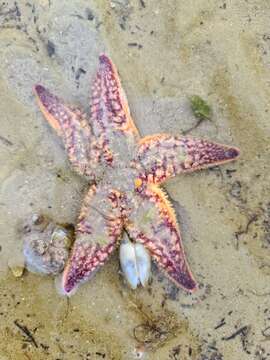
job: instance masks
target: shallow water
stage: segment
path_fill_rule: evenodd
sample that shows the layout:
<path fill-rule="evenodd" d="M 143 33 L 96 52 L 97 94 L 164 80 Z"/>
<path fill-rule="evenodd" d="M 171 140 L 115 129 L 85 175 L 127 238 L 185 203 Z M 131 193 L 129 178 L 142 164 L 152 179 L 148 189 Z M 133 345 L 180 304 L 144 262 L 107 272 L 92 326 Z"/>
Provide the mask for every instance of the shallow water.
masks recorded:
<path fill-rule="evenodd" d="M 269 156 L 270 144 L 269 106 L 270 62 L 269 2 L 261 0 L 229 2 L 213 0 L 185 1 L 124 0 L 112 1 L 67 1 L 42 0 L 24 2 L 5 1 L 0 7 L 0 107 L 1 119 L 0 142 L 0 182 L 0 360 L 27 359 L 136 359 L 227 360 L 270 359 L 270 312 L 269 308 L 270 244 Z M 176 178 L 166 184 L 180 221 L 184 244 L 191 267 L 200 285 L 200 290 L 191 296 L 176 288 L 154 267 L 153 280 L 148 289 L 130 290 L 119 275 L 118 254 L 70 299 L 58 296 L 53 279 L 24 272 L 21 278 L 14 277 L 9 267 L 23 263 L 21 225 L 32 213 L 44 213 L 63 223 L 75 223 L 83 195 L 88 185 L 72 172 L 60 142 L 45 122 L 35 102 L 32 86 L 39 81 L 68 101 L 87 109 L 90 85 L 97 64 L 98 54 L 103 51 L 108 53 L 118 67 L 134 119 L 142 135 L 161 132 L 181 133 L 193 127 L 197 123 L 189 108 L 188 97 L 196 93 L 206 99 L 213 109 L 212 121 L 206 121 L 191 131 L 192 135 L 238 146 L 241 150 L 241 160 L 222 167 Z"/>

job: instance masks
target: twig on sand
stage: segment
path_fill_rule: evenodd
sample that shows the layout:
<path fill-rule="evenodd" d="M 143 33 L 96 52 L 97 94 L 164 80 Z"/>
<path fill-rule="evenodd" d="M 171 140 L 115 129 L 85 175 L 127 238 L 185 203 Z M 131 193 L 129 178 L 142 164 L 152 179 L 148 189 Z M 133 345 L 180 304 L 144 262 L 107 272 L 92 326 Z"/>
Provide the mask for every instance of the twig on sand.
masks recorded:
<path fill-rule="evenodd" d="M 32 344 L 37 348 L 38 348 L 38 345 L 34 337 L 30 331 L 26 326 L 19 323 L 18 320 L 15 320 L 14 323 L 23 333 Z"/>

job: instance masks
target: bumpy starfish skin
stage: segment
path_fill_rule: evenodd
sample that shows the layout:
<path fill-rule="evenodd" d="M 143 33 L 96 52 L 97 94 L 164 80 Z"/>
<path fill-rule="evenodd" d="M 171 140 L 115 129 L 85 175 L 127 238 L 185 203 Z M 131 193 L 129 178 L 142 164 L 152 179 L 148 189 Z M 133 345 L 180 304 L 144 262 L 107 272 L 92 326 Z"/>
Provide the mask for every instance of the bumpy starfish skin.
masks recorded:
<path fill-rule="evenodd" d="M 90 117 L 64 104 L 60 99 L 50 94 L 48 90 L 38 84 L 35 88 L 41 110 L 50 124 L 62 138 L 71 163 L 77 172 L 94 182 L 83 202 L 76 231 L 76 239 L 62 278 L 62 285 L 65 292 L 70 293 L 80 283 L 87 280 L 108 258 L 119 243 L 124 230 L 134 242 L 143 244 L 159 267 L 164 270 L 165 274 L 179 286 L 189 291 L 194 291 L 197 285 L 189 269 L 182 243 L 179 229 L 174 212 L 164 192 L 159 185 L 172 176 L 228 162 L 238 157 L 239 149 L 189 137 L 173 136 L 166 134 L 153 135 L 141 139 L 130 114 L 126 98 L 115 67 L 106 55 L 100 55 L 99 66 L 93 87 Z"/>
<path fill-rule="evenodd" d="M 38 85 L 34 88 L 38 96 L 38 102 L 41 109 L 47 120 L 57 133 L 63 140 L 70 161 L 73 167 L 80 175 L 85 176 L 90 180 L 96 180 L 98 176 L 99 167 L 97 166 L 100 160 L 102 146 L 102 142 L 97 140 L 93 135 L 91 127 L 85 114 L 81 113 L 80 110 L 67 106 L 60 101 L 59 98 L 49 93 L 44 87 Z"/>

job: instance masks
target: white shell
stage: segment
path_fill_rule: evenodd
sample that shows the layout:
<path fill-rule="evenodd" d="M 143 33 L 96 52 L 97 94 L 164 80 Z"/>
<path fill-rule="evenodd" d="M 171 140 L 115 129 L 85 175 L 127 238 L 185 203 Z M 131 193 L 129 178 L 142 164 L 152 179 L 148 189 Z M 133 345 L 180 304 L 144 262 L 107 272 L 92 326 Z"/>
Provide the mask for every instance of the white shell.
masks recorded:
<path fill-rule="evenodd" d="M 126 233 L 124 233 L 123 241 L 120 246 L 120 260 L 121 268 L 126 279 L 128 283 L 132 289 L 136 289 L 139 284 L 146 286 L 150 277 L 151 271 L 151 259 L 149 253 L 142 244 L 135 244 L 130 241 Z"/>
<path fill-rule="evenodd" d="M 139 275 L 140 282 L 144 288 L 146 286 L 149 280 L 151 272 L 151 258 L 149 253 L 146 249 L 142 244 L 136 243 L 135 246 L 136 259 L 137 263 L 137 267 Z"/>

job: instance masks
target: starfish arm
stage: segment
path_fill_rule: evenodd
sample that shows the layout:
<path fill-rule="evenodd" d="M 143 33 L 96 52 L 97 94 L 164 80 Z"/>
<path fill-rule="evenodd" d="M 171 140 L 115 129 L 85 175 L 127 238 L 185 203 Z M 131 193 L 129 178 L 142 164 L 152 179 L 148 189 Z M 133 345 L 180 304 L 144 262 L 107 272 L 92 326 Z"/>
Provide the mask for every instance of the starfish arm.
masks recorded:
<path fill-rule="evenodd" d="M 64 104 L 62 100 L 50 93 L 47 89 L 40 85 L 35 85 L 35 91 L 40 109 L 51 126 L 62 139 L 64 143 L 70 161 L 76 171 L 81 175 L 94 180 L 96 176 L 96 172 L 100 158 L 101 151 L 97 141 L 91 131 L 90 126 L 85 116 L 79 110 L 75 110 Z"/>
<path fill-rule="evenodd" d="M 118 207 L 117 200 L 118 196 L 118 192 L 105 187 L 96 187 L 94 184 L 90 189 L 83 202 L 82 208 L 79 217 L 76 232 L 76 239 L 71 254 L 64 271 L 62 279 L 62 288 L 67 295 L 80 284 L 79 283 L 84 282 L 90 278 L 96 270 L 102 266 L 116 247 L 118 240 L 122 233 L 122 221 Z"/>
<path fill-rule="evenodd" d="M 113 153 L 119 153 L 119 147 L 127 143 L 130 144 L 134 144 L 139 135 L 135 125 L 131 117 L 128 103 L 115 66 L 109 58 L 103 53 L 99 58 L 99 67 L 92 87 L 91 108 L 91 117 L 94 133 L 103 139 L 104 148 L 111 153 L 111 158 L 107 161 L 112 163 Z"/>
<path fill-rule="evenodd" d="M 142 168 L 141 172 L 142 178 L 146 177 L 147 181 L 159 184 L 172 177 L 183 172 L 189 172 L 226 163 L 235 159 L 239 156 L 239 151 L 237 148 L 211 142 L 206 140 L 179 136 L 173 136 L 166 134 L 156 134 L 158 135 L 148 136 L 140 140 L 136 156 L 136 163 Z"/>
<path fill-rule="evenodd" d="M 192 292 L 197 289 L 197 284 L 190 270 L 185 256 L 180 233 L 174 211 L 166 197 L 165 193 L 156 185 L 150 183 L 147 188 L 143 192 L 138 195 L 137 200 L 138 204 L 137 209 L 129 221 L 125 226 L 126 230 L 131 238 L 135 241 L 143 244 L 145 248 L 149 250 L 150 254 L 157 264 L 176 285 L 183 288 L 188 291 Z"/>

